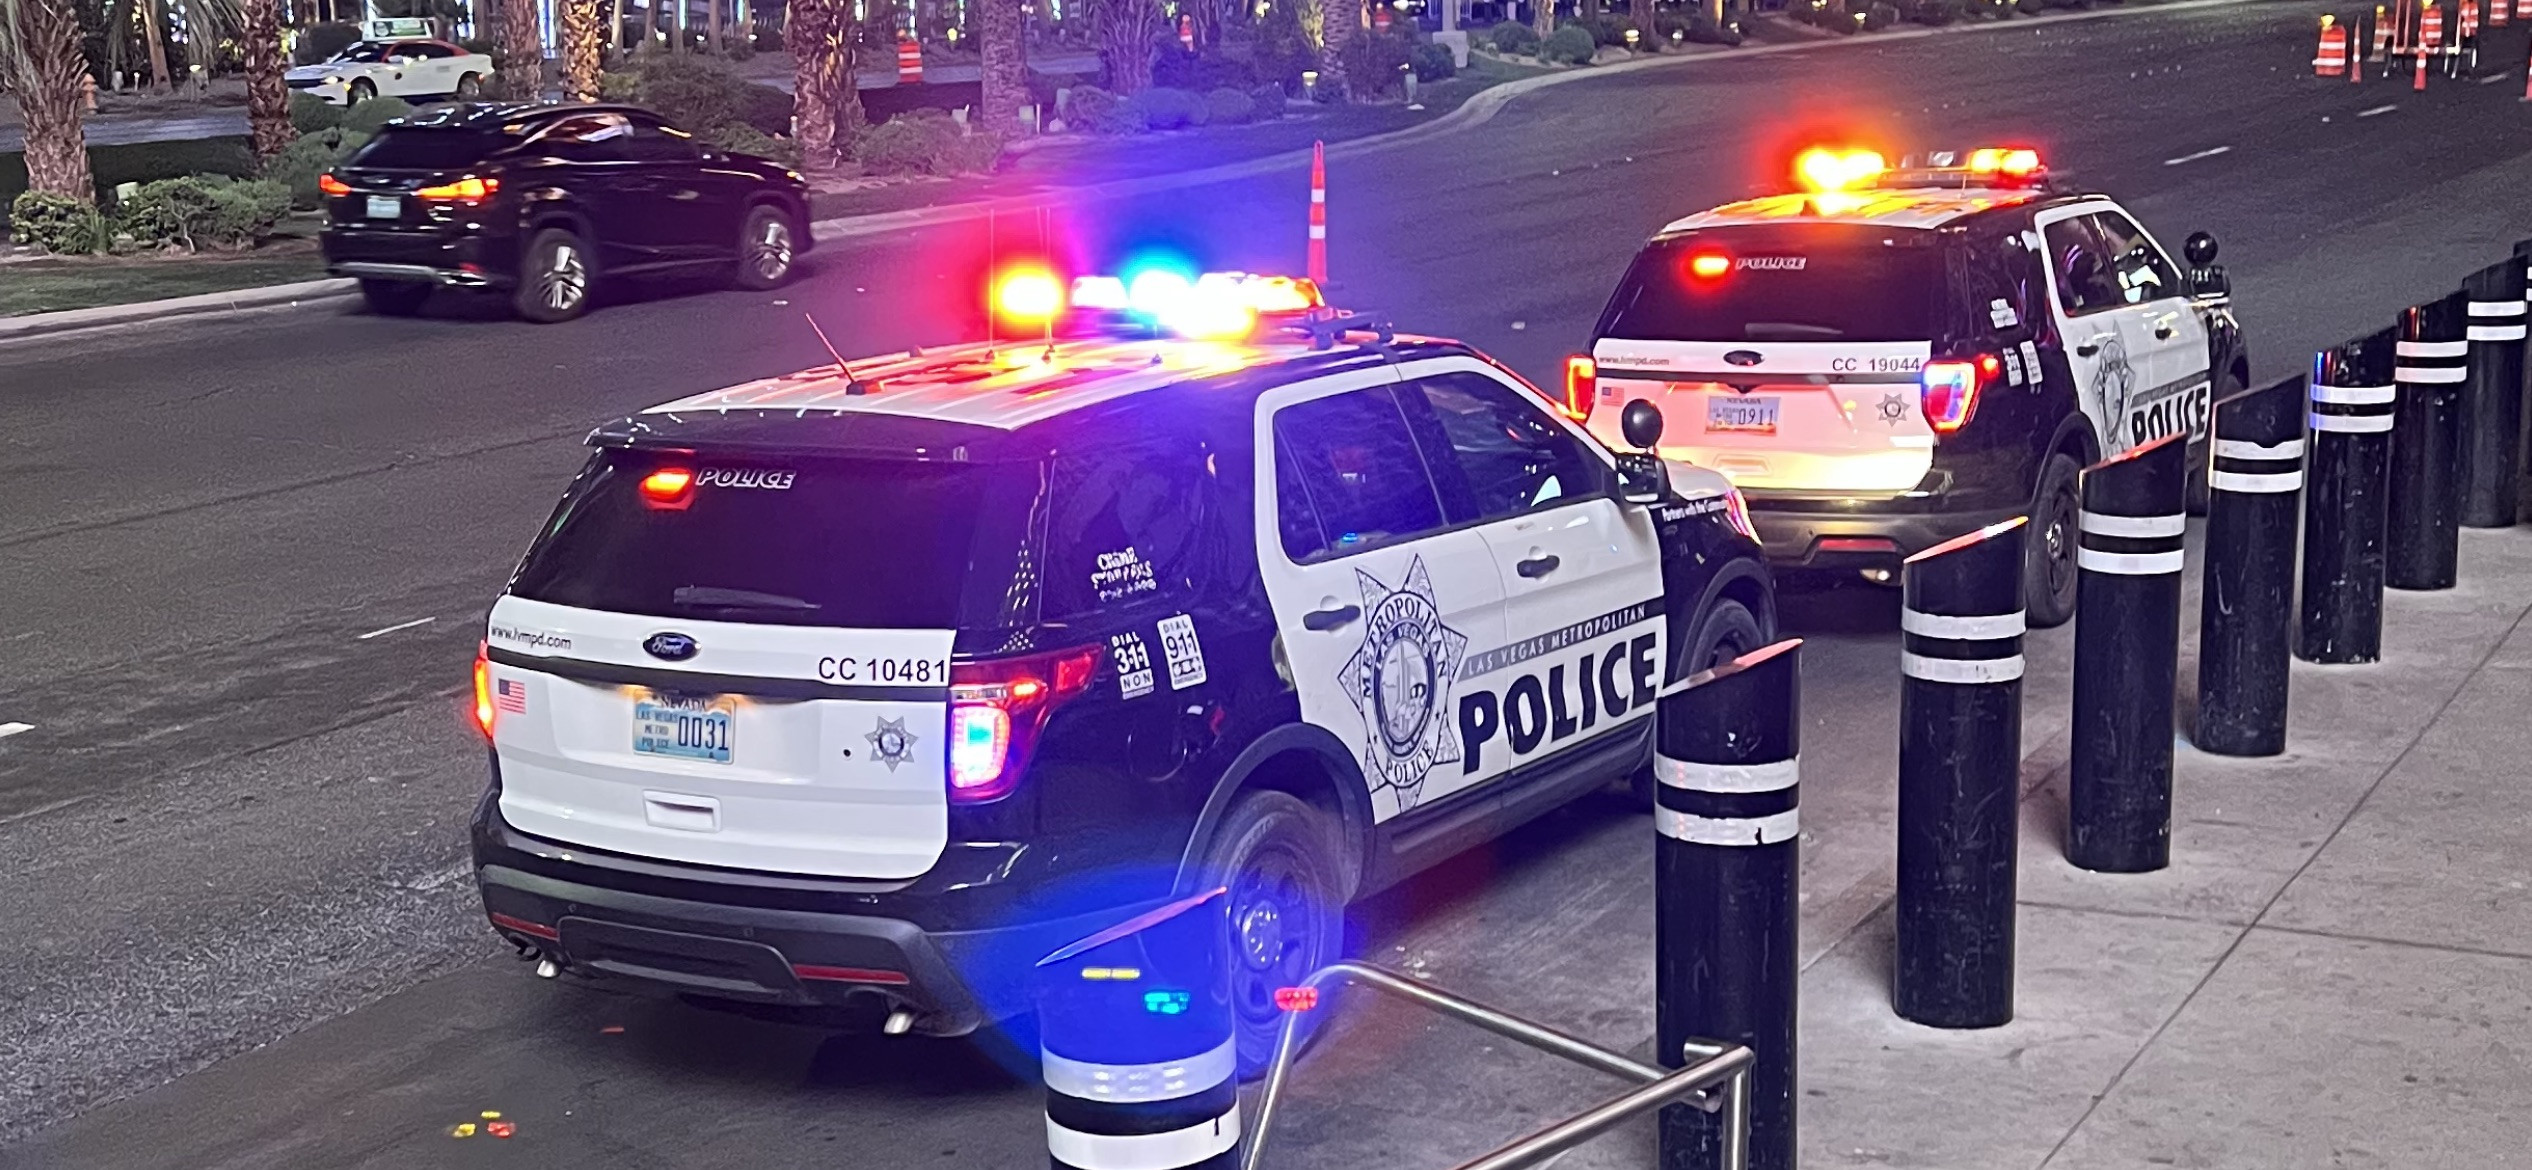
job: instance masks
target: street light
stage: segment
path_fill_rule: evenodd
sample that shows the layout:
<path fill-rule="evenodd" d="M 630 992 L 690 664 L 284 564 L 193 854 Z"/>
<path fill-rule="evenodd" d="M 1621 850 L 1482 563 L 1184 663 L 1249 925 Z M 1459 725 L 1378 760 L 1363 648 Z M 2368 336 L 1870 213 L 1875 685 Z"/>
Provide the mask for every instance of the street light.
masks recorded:
<path fill-rule="evenodd" d="M 1315 103 L 1318 99 L 1316 88 L 1320 74 L 1315 70 L 1304 70 L 1301 75 L 1305 90 L 1305 99 Z"/>

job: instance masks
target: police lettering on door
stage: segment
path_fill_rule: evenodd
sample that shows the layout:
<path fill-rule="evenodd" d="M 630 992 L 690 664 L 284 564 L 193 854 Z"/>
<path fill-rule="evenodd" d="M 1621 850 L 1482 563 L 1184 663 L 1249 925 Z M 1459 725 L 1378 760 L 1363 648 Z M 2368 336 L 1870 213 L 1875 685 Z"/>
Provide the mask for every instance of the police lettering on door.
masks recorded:
<path fill-rule="evenodd" d="M 1462 773 L 1470 774 L 1523 764 L 1543 747 L 1553 748 L 1607 723 L 1649 711 L 1655 699 L 1661 641 L 1660 604 L 1649 600 L 1495 650 L 1471 656 L 1461 676 L 1472 681 L 1520 668 L 1488 689 L 1463 689 L 1458 700 L 1457 726 L 1463 749 Z M 1490 749 L 1509 755 L 1489 759 Z"/>

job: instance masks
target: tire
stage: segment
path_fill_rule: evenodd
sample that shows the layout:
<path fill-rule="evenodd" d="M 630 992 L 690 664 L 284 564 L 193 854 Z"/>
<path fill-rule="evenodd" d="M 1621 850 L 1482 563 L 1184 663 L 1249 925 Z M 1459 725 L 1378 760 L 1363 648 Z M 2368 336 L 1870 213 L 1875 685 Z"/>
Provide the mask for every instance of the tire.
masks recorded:
<path fill-rule="evenodd" d="M 797 256 L 797 230 L 788 215 L 773 206 L 759 205 L 749 209 L 744 217 L 739 239 L 734 281 L 738 287 L 752 291 L 776 289 L 791 280 Z"/>
<path fill-rule="evenodd" d="M 478 100 L 481 92 L 481 80 L 480 75 L 470 72 L 462 75 L 458 81 L 455 94 L 458 99 L 464 101 Z"/>
<path fill-rule="evenodd" d="M 347 91 L 348 100 L 347 105 L 356 106 L 362 102 L 377 97 L 377 90 L 375 84 L 367 78 L 358 78 L 351 83 Z"/>
<path fill-rule="evenodd" d="M 1207 887 L 1219 885 L 1230 890 L 1232 1001 L 1240 1078 L 1248 1080 L 1262 1076 L 1269 1067 L 1286 1015 L 1275 1003 L 1275 990 L 1297 985 L 1310 974 L 1340 957 L 1343 939 L 1342 865 L 1336 832 L 1327 815 L 1285 792 L 1259 791 L 1240 796 L 1229 809 L 1206 850 L 1201 867 Z M 1300 1013 L 1304 1044 L 1317 1029 L 1318 1013 Z"/>
<path fill-rule="evenodd" d="M 517 315 L 533 323 L 548 324 L 572 320 L 586 311 L 596 275 L 589 247 L 574 233 L 565 228 L 549 227 L 534 232 L 523 250 L 513 302 Z"/>
<path fill-rule="evenodd" d="M 1766 636 L 1756 616 L 1740 601 L 1722 598 L 1698 620 L 1676 660 L 1682 676 L 1714 668 L 1764 646 Z M 1627 789 L 1634 803 L 1648 813 L 1655 807 L 1656 780 L 1649 763 L 1627 777 Z"/>
<path fill-rule="evenodd" d="M 2080 467 L 2071 456 L 2054 452 L 2045 462 L 2035 494 L 2025 546 L 2024 591 L 2027 624 L 2034 628 L 2052 628 L 2072 619 L 2076 602 Z"/>
<path fill-rule="evenodd" d="M 383 316 L 403 317 L 415 315 L 429 299 L 434 287 L 425 283 L 391 280 L 363 279 L 359 281 L 359 290 L 372 313 Z"/>

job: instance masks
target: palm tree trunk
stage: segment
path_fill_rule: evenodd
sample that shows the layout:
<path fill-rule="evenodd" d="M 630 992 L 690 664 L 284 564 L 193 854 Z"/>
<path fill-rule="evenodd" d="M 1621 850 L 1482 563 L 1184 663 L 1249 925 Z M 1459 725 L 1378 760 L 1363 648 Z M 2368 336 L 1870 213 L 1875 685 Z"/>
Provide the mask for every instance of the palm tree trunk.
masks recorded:
<path fill-rule="evenodd" d="M 240 13 L 243 24 L 241 42 L 248 95 L 248 112 L 253 152 L 259 160 L 270 159 L 286 148 L 296 135 L 288 110 L 288 90 L 283 80 L 284 62 L 281 42 L 279 0 L 242 0 Z"/>
<path fill-rule="evenodd" d="M 723 55 L 721 0 L 704 0 L 705 8 L 705 33 L 709 52 L 715 57 Z"/>
<path fill-rule="evenodd" d="M 978 17 L 982 73 L 979 116 L 984 130 L 1010 135 L 1020 130 L 1019 111 L 1029 100 L 1025 45 L 1025 23 L 1021 0 L 975 0 L 979 4 Z"/>
<path fill-rule="evenodd" d="M 151 87 L 153 91 L 164 91 L 172 88 L 173 82 L 159 8 L 159 0 L 140 0 L 140 11 L 144 37 L 152 74 Z"/>
<path fill-rule="evenodd" d="M 1152 61 L 1164 20 L 1155 0 L 1107 0 L 1101 5 L 1100 28 L 1101 55 L 1114 93 L 1129 95 L 1151 87 Z"/>
<path fill-rule="evenodd" d="M 516 100 L 536 101 L 543 89 L 543 51 L 538 21 L 538 0 L 499 0 L 498 78 L 502 94 Z"/>
<path fill-rule="evenodd" d="M 602 0 L 556 0 L 561 44 L 563 94 L 566 100 L 588 102 L 598 100 L 603 51 L 600 26 Z"/>
<path fill-rule="evenodd" d="M 23 160 L 28 178 L 28 189 L 93 202 L 95 194 L 84 138 L 84 86 L 86 66 L 74 0 L 0 0 L 0 16 L 9 26 L 0 30 L 0 74 L 19 102 L 24 124 Z"/>
<path fill-rule="evenodd" d="M 1345 58 L 1346 50 L 1359 33 L 1363 20 L 1363 0 L 1322 0 L 1324 31 L 1324 43 L 1321 54 L 1319 88 L 1321 93 L 1343 99 L 1350 95 Z"/>
<path fill-rule="evenodd" d="M 856 31 L 850 0 L 791 0 L 786 25 L 786 45 L 795 61 L 795 104 L 793 135 L 801 150 L 803 171 L 812 175 L 833 174 L 844 166 L 862 118 L 855 72 Z"/>
<path fill-rule="evenodd" d="M 625 54 L 624 27 L 626 0 L 611 0 L 606 37 L 607 59 L 611 62 L 620 62 Z"/>

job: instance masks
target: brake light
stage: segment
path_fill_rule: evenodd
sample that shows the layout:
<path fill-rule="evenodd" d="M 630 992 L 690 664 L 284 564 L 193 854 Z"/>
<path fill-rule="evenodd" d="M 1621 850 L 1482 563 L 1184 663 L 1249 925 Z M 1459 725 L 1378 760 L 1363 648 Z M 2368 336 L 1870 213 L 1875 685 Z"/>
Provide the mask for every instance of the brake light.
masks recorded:
<path fill-rule="evenodd" d="M 499 191 L 499 180 L 494 178 L 467 176 L 453 182 L 419 189 L 412 193 L 419 199 L 439 201 L 477 201 L 491 197 Z"/>
<path fill-rule="evenodd" d="M 1596 393 L 1596 361 L 1589 356 L 1575 355 L 1567 358 L 1564 383 L 1564 413 L 1575 422 L 1585 422 L 1591 414 Z"/>
<path fill-rule="evenodd" d="M 1729 256 L 1716 252 L 1694 253 L 1689 262 L 1689 271 L 1694 278 L 1709 280 L 1719 278 L 1730 270 L 1731 262 Z"/>
<path fill-rule="evenodd" d="M 352 193 L 352 188 L 330 172 L 320 175 L 318 184 L 321 194 L 331 197 L 345 196 Z"/>
<path fill-rule="evenodd" d="M 1102 659 L 1103 647 L 1095 645 L 1022 657 L 952 664 L 948 737 L 948 792 L 954 803 L 982 803 L 1005 797 L 1016 787 L 1039 732 L 1056 707 L 1087 690 Z"/>
<path fill-rule="evenodd" d="M 646 503 L 654 507 L 669 508 L 682 508 L 688 501 L 688 494 L 693 484 L 694 474 L 691 469 L 680 467 L 664 467 L 653 471 L 640 481 L 640 492 Z"/>
<path fill-rule="evenodd" d="M 488 644 L 479 641 L 478 655 L 474 661 L 472 674 L 475 720 L 481 732 L 488 737 L 493 735 L 495 715 L 488 655 Z"/>
<path fill-rule="evenodd" d="M 1921 376 L 1921 408 L 1929 425 L 1937 434 L 1949 434 L 1957 431 L 1973 417 L 1982 385 L 1994 378 L 2001 362 L 1995 355 L 1981 355 L 1973 359 L 1929 361 L 1924 365 Z"/>

